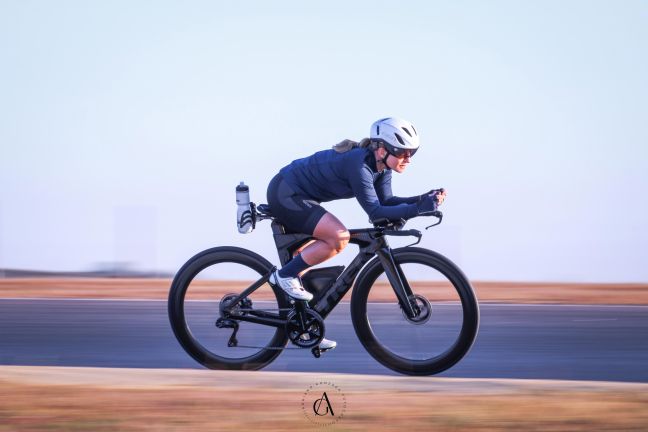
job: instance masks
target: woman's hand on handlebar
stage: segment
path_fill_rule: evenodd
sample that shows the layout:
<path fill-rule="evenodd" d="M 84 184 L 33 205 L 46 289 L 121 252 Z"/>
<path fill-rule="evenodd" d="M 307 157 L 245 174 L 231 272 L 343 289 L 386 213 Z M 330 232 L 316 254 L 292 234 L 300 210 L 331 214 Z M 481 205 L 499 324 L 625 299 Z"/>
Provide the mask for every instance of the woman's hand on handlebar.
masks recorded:
<path fill-rule="evenodd" d="M 441 189 L 434 189 L 429 192 L 428 191 L 428 195 L 431 195 L 435 197 L 437 201 L 438 206 L 439 205 L 443 204 L 444 201 L 447 195 L 447 194 L 444 188 L 439 188 Z"/>
<path fill-rule="evenodd" d="M 418 214 L 420 215 L 433 212 L 437 210 L 438 204 L 437 200 L 435 195 L 429 194 L 425 194 L 420 197 L 417 204 Z"/>
<path fill-rule="evenodd" d="M 442 189 L 435 189 L 423 195 L 419 198 L 418 207 L 418 213 L 421 214 L 430 213 L 436 211 L 439 205 L 443 203 L 447 195 L 445 189 L 441 188 Z"/>

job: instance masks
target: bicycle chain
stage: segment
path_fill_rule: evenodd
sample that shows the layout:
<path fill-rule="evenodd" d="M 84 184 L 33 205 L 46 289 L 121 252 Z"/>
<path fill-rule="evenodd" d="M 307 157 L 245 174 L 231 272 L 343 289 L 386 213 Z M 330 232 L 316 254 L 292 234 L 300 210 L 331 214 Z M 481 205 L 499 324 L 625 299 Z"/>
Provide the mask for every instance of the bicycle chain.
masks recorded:
<path fill-rule="evenodd" d="M 310 349 L 305 347 L 275 347 L 259 346 L 255 346 L 241 345 L 237 344 L 236 346 L 230 346 L 227 348 L 249 348 L 256 349 L 279 350 L 297 350 Z M 259 309 L 254 308 L 250 309 L 238 309 L 239 312 L 259 311 L 266 312 L 272 312 L 276 311 L 281 312 L 287 312 L 295 310 L 292 308 L 267 309 Z"/>

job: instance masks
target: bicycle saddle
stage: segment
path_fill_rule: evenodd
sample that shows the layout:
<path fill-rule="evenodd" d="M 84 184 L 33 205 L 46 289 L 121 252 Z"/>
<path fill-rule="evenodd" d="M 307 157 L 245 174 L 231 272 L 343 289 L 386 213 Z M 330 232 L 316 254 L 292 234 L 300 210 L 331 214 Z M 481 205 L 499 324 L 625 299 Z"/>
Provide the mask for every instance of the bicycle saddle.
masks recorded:
<path fill-rule="evenodd" d="M 284 225 L 279 221 L 278 221 L 272 213 L 270 206 L 267 204 L 260 204 L 256 206 L 256 216 L 257 220 L 270 219 L 277 223 L 283 227 L 283 233 L 286 234 L 303 234 L 296 231 L 291 230 Z"/>
<path fill-rule="evenodd" d="M 261 215 L 267 217 L 273 217 L 270 207 L 268 204 L 260 204 L 256 206 L 256 208 L 257 212 Z"/>

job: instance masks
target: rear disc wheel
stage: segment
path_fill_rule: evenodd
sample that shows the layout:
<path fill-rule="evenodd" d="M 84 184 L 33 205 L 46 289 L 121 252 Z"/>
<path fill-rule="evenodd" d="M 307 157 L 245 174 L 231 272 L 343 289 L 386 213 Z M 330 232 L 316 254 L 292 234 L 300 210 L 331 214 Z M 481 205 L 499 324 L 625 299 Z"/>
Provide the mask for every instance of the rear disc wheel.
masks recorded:
<path fill-rule="evenodd" d="M 225 307 L 230 305 L 236 296 L 273 269 L 272 265 L 262 257 L 245 249 L 231 247 L 212 248 L 195 256 L 186 263 L 174 278 L 169 296 L 169 317 L 175 336 L 188 354 L 204 366 L 213 369 L 228 369 L 251 370 L 260 369 L 272 361 L 280 354 L 288 339 L 285 329 L 237 320 L 237 316 L 249 314 L 251 309 L 267 311 L 285 319 L 290 306 L 284 293 L 267 282 L 237 304 L 228 313 L 224 313 Z M 234 320 L 238 325 L 237 346 L 229 346 L 234 328 L 215 325 L 220 320 Z"/>

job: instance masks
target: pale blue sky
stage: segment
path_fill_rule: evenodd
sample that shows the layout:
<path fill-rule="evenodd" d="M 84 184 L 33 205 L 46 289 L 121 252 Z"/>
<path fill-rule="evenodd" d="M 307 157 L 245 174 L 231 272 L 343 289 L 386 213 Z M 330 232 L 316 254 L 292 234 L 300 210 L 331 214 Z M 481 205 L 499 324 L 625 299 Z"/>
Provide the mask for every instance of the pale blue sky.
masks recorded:
<path fill-rule="evenodd" d="M 277 262 L 267 222 L 246 237 L 236 233 L 234 187 L 241 179 L 250 184 L 253 201 L 265 201 L 266 184 L 282 165 L 346 138 L 363 138 L 376 118 L 399 115 L 415 123 L 424 145 L 405 174 L 394 176 L 394 191 L 403 196 L 442 186 L 448 190 L 445 223 L 425 234 L 422 245 L 442 252 L 458 263 L 472 279 L 550 281 L 647 282 L 648 92 L 648 1 L 604 1 L 306 2 L 38 1 L 0 1 L 0 267 L 63 270 L 88 269 L 100 262 L 127 261 L 139 268 L 175 271 L 190 255 L 210 246 L 230 244 L 248 247 Z M 354 199 L 325 205 L 350 227 L 367 226 L 367 218 Z M 356 249 L 352 245 L 336 263 L 349 259 Z M 421 229 L 428 220 L 414 220 L 408 226 Z"/>

